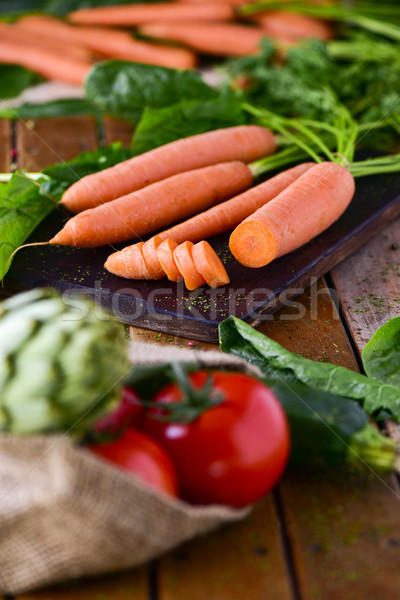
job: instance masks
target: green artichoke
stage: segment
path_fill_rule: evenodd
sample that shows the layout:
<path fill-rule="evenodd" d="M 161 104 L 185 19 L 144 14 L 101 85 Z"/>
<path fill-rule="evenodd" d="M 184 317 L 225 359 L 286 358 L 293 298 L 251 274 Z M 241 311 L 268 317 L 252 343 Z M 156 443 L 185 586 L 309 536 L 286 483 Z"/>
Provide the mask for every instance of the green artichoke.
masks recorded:
<path fill-rule="evenodd" d="M 52 289 L 38 289 L 17 295 L 0 303 L 0 431 L 26 434 L 54 431 L 69 431 L 76 434 L 82 432 L 117 399 L 122 382 L 129 369 L 127 354 L 127 341 L 123 327 L 91 301 L 78 296 L 64 299 Z"/>

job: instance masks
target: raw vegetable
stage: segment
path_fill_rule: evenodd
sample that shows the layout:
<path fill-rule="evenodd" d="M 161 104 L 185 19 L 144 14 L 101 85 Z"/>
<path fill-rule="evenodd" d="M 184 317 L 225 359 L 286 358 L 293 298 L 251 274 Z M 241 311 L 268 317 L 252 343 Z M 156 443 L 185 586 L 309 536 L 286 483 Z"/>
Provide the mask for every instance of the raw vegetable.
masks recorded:
<path fill-rule="evenodd" d="M 362 354 L 363 366 L 365 371 L 368 376 L 391 384 L 400 387 L 400 317 L 396 317 L 389 320 L 387 323 L 380 327 L 363 349 Z"/>
<path fill-rule="evenodd" d="M 201 241 L 191 247 L 191 255 L 196 269 L 210 287 L 215 288 L 229 283 L 229 277 L 221 261 L 213 249 L 207 241 Z"/>
<path fill-rule="evenodd" d="M 22 434 L 29 434 L 53 431 L 66 431 L 79 436 L 117 399 L 122 380 L 128 371 L 127 344 L 123 328 L 109 315 L 99 309 L 95 311 L 93 302 L 78 296 L 59 296 L 55 291 L 48 289 L 38 289 L 13 296 L 0 304 L 0 430 Z"/>
<path fill-rule="evenodd" d="M 191 48 L 202 53 L 220 56 L 240 56 L 258 53 L 260 44 L 265 34 L 261 28 L 247 26 L 235 23 L 215 22 L 204 23 L 200 22 L 160 22 L 143 24 L 137 29 L 141 34 L 147 37 L 172 41 L 182 43 Z"/>
<path fill-rule="evenodd" d="M 354 196 L 355 188 L 354 180 L 349 170 L 335 163 L 324 162 L 314 166 L 302 175 L 281 193 L 238 225 L 230 236 L 229 245 L 231 252 L 240 263 L 249 267 L 260 267 L 266 265 L 276 258 L 288 253 L 309 241 L 326 229 L 343 213 Z"/>
<path fill-rule="evenodd" d="M 332 29 L 328 24 L 321 20 L 304 15 L 280 11 L 269 11 L 261 14 L 257 13 L 254 18 L 258 25 L 262 27 L 266 35 L 279 38 L 281 36 L 293 38 L 294 41 L 311 38 L 324 40 L 328 40 L 333 37 L 333 33 Z"/>
<path fill-rule="evenodd" d="M 173 252 L 173 256 L 176 266 L 183 277 L 186 288 L 190 290 L 194 290 L 207 282 L 202 275 L 197 270 L 193 260 L 192 251 L 193 243 L 187 241 L 179 245 Z"/>
<path fill-rule="evenodd" d="M 274 394 L 260 382 L 243 374 L 199 371 L 189 376 L 190 385 L 181 371 L 178 377 L 179 384 L 173 383 L 160 390 L 154 398 L 155 408 L 149 408 L 142 426 L 144 431 L 159 441 L 171 457 L 176 469 L 180 486 L 181 497 L 194 504 L 206 504 L 215 503 L 241 507 L 255 501 L 269 491 L 277 482 L 283 473 L 288 459 L 290 442 L 288 426 L 283 412 Z M 179 372 L 175 364 L 175 374 Z"/>
<path fill-rule="evenodd" d="M 17 96 L 26 88 L 39 82 L 40 78 L 37 74 L 23 67 L 14 65 L 0 65 L 1 93 L 1 99 L 13 98 Z"/>
<path fill-rule="evenodd" d="M 157 255 L 157 249 L 162 240 L 159 236 L 154 236 L 143 244 L 142 248 L 142 252 L 145 263 L 147 268 L 150 273 L 152 279 L 159 279 L 165 276 L 165 273 L 161 265 Z"/>
<path fill-rule="evenodd" d="M 33 15 L 19 20 L 13 28 L 18 33 L 29 35 L 41 35 L 44 40 L 51 44 L 62 42 L 63 45 L 74 44 L 80 45 L 83 49 L 87 49 L 105 56 L 136 62 L 185 69 L 193 68 L 196 63 L 196 58 L 189 50 L 162 46 L 134 39 L 129 33 L 107 28 L 91 27 L 74 27 L 51 17 Z"/>
<path fill-rule="evenodd" d="M 129 427 L 136 426 L 139 424 L 143 413 L 143 407 L 137 394 L 130 388 L 125 385 L 122 389 L 119 403 L 114 410 L 106 414 L 94 423 L 92 428 L 87 437 L 92 441 L 101 441 L 108 437 L 113 438 L 116 434 L 120 434 Z"/>
<path fill-rule="evenodd" d="M 153 439 L 141 432 L 131 429 L 127 429 L 122 435 L 115 440 L 100 444 L 92 444 L 87 447 L 90 451 L 103 459 L 110 462 L 119 468 L 132 474 L 140 478 L 150 486 L 162 492 L 172 496 L 177 496 L 177 480 L 174 467 L 165 450 Z"/>
<path fill-rule="evenodd" d="M 49 243 L 53 244 L 93 247 L 139 237 L 194 214 L 239 193 L 250 186 L 252 179 L 251 172 L 245 164 L 238 161 L 222 163 L 177 174 L 139 190 L 78 214 L 68 221 L 64 227 Z M 106 183 L 112 188 L 115 181 L 109 178 Z M 99 195 L 101 190 L 94 188 L 93 192 Z"/>
<path fill-rule="evenodd" d="M 74 11 L 68 15 L 70 21 L 80 24 L 84 24 L 105 25 L 134 26 L 149 22 L 156 21 L 166 22 L 170 21 L 174 22 L 181 21 L 218 21 L 231 19 L 234 15 L 234 11 L 229 4 L 217 2 L 204 2 L 193 4 L 178 2 L 156 2 L 151 4 L 140 4 L 124 6 L 102 7 L 96 7 Z"/>
<path fill-rule="evenodd" d="M 157 247 L 157 257 L 163 270 L 170 281 L 178 282 L 183 278 L 177 266 L 175 261 L 173 251 L 178 247 L 178 243 L 172 239 L 168 238 L 160 243 Z M 157 238 L 161 240 L 158 235 L 151 239 Z"/>
<path fill-rule="evenodd" d="M 103 173 L 85 178 L 70 187 L 63 197 L 62 202 L 70 211 L 79 212 L 110 201 L 176 174 L 226 161 L 240 160 L 247 163 L 274 152 L 275 144 L 273 135 L 266 128 L 255 126 L 238 126 L 209 132 L 188 138 L 181 139 L 121 163 Z"/>
<path fill-rule="evenodd" d="M 229 317 L 219 325 L 220 346 L 223 351 L 235 354 L 260 367 L 267 379 L 276 379 L 283 384 L 301 383 L 314 390 L 327 392 L 356 400 L 362 405 L 367 414 L 378 416 L 383 411 L 392 415 L 394 419 L 400 420 L 400 387 L 374 379 L 333 364 L 316 362 L 302 357 L 286 350 L 276 342 L 257 331 L 242 321 L 234 317 Z"/>

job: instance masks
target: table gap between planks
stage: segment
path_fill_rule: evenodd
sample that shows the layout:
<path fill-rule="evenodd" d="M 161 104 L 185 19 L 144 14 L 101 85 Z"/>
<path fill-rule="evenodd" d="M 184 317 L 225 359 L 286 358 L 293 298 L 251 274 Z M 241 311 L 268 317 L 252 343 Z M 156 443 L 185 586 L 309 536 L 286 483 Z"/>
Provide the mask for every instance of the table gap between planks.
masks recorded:
<path fill-rule="evenodd" d="M 328 469 L 316 472 L 305 469 L 288 470 L 277 489 L 256 504 L 250 516 L 246 520 L 189 543 L 149 565 L 123 573 L 71 582 L 43 590 L 16 596 L 14 600 L 129 600 L 292 600 L 358 600 L 397 599 L 400 595 L 399 549 L 400 545 L 400 491 L 396 476 L 381 477 L 366 469 L 358 473 Z M 400 312 L 400 221 L 396 220 L 375 238 L 273 317 L 267 319 L 259 329 L 290 350 L 320 360 L 327 360 L 356 370 L 360 351 L 377 327 Z M 0 163 L 3 171 L 9 170 L 12 160 L 12 140 L 16 140 L 19 167 L 34 171 L 60 160 L 67 160 L 82 151 L 95 148 L 99 144 L 98 132 L 94 121 L 88 117 L 73 117 L 11 123 L 0 120 Z M 137 340 L 188 347 L 188 340 L 131 327 L 131 337 Z M 103 141 L 108 143 L 116 139 L 129 143 L 131 131 L 125 124 L 108 119 L 104 121 Z M 197 343 L 195 347 L 207 349 L 216 348 L 209 344 Z"/>

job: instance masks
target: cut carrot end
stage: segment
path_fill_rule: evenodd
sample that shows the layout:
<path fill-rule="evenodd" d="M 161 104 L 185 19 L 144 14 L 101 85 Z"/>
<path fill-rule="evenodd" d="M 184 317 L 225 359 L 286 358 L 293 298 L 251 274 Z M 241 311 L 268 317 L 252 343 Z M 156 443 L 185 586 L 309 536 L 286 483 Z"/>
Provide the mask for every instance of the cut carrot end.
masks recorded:
<path fill-rule="evenodd" d="M 150 279 L 152 278 L 146 267 L 142 252 L 143 241 L 138 243 L 127 247 L 122 250 L 123 251 L 116 252 L 110 255 L 104 265 L 105 269 L 111 273 L 118 276 L 130 279 Z"/>
<path fill-rule="evenodd" d="M 260 221 L 248 219 L 241 223 L 233 232 L 230 237 L 229 244 L 230 249 L 234 257 L 243 265 L 249 267 L 256 268 L 265 266 L 277 257 L 277 241 L 266 225 Z"/>
<path fill-rule="evenodd" d="M 186 241 L 178 246 L 173 252 L 173 256 L 177 266 L 184 280 L 185 286 L 191 291 L 206 283 L 205 279 L 198 273 L 192 258 L 191 249 L 193 246 L 193 242 Z"/>
<path fill-rule="evenodd" d="M 218 256 L 207 241 L 200 241 L 192 247 L 191 251 L 194 263 L 197 270 L 209 286 L 213 288 L 228 284 L 230 280 L 225 268 Z"/>

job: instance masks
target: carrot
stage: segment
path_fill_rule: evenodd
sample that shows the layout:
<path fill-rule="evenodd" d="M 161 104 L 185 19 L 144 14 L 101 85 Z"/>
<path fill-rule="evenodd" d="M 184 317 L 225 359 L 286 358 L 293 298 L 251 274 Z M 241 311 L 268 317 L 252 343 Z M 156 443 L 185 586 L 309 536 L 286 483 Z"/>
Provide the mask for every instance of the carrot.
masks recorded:
<path fill-rule="evenodd" d="M 208 285 L 213 288 L 228 284 L 230 280 L 223 264 L 213 249 L 207 241 L 201 241 L 191 247 L 191 253 L 195 267 L 200 274 L 205 280 Z"/>
<path fill-rule="evenodd" d="M 14 42 L 19 43 L 31 48 L 42 48 L 64 56 L 69 56 L 73 59 L 82 60 L 90 62 L 93 60 L 93 56 L 87 48 L 74 42 L 66 43 L 61 40 L 56 38 L 50 39 L 39 32 L 24 31 L 15 24 L 11 25 L 4 23 L 0 23 L 0 35 L 3 40 L 10 40 Z"/>
<path fill-rule="evenodd" d="M 249 162 L 273 153 L 276 148 L 274 137 L 270 131 L 262 127 L 252 125 L 234 127 L 211 131 L 175 141 L 130 159 L 98 173 L 87 176 L 74 184 L 66 191 L 61 201 L 64 206 L 73 212 L 78 212 L 104 203 L 176 174 L 225 161 L 239 160 Z"/>
<path fill-rule="evenodd" d="M 173 256 L 178 269 L 183 277 L 185 285 L 191 291 L 206 283 L 205 279 L 203 277 L 197 270 L 194 264 L 191 251 L 193 246 L 193 242 L 187 241 L 179 245 L 173 252 Z"/>
<path fill-rule="evenodd" d="M 65 56 L 44 48 L 33 48 L 28 49 L 23 43 L 4 39 L 0 39 L 0 63 L 7 64 L 16 64 L 29 69 L 49 79 L 61 81 L 73 85 L 82 85 L 85 77 L 91 67 L 91 63 Z"/>
<path fill-rule="evenodd" d="M 232 233 L 229 242 L 230 249 L 235 258 L 242 264 L 249 267 L 259 267 L 264 266 L 276 258 L 290 252 L 306 243 L 326 229 L 344 212 L 353 197 L 355 189 L 354 178 L 348 170 L 336 163 L 325 162 L 315 165 L 271 201 L 242 222 Z"/>
<path fill-rule="evenodd" d="M 157 256 L 161 265 L 169 280 L 176 282 L 180 281 L 182 277 L 174 259 L 173 252 L 178 246 L 178 245 L 174 240 L 169 238 L 160 243 L 157 247 Z"/>
<path fill-rule="evenodd" d="M 26 32 L 43 35 L 47 40 L 61 40 L 67 43 L 80 44 L 86 48 L 105 56 L 149 64 L 154 64 L 167 67 L 190 69 L 196 65 L 196 57 L 192 52 L 186 49 L 156 44 L 135 39 L 127 32 L 103 28 L 87 27 L 75 27 L 62 22 L 55 18 L 43 16 L 27 16 L 18 21 L 16 27 Z"/>
<path fill-rule="evenodd" d="M 232 198 L 201 213 L 158 234 L 162 240 L 172 238 L 178 243 L 188 240 L 195 242 L 231 230 L 259 208 L 271 200 L 309 169 L 316 163 L 304 163 L 285 171 L 248 190 L 237 196 Z"/>
<path fill-rule="evenodd" d="M 254 16 L 255 21 L 261 26 L 265 33 L 271 36 L 276 37 L 284 36 L 298 40 L 310 38 L 315 38 L 323 40 L 330 40 L 333 36 L 332 28 L 326 23 L 321 20 L 304 15 L 282 11 L 269 11 Z"/>
<path fill-rule="evenodd" d="M 183 43 L 189 47 L 202 53 L 223 56 L 236 56 L 253 55 L 259 53 L 261 40 L 267 35 L 261 27 L 253 27 L 234 23 L 214 22 L 203 23 L 191 22 L 160 22 L 144 24 L 137 29 L 141 34 L 149 37 Z"/>
<path fill-rule="evenodd" d="M 228 20 L 234 18 L 234 9 L 228 4 L 216 2 L 204 2 L 192 5 L 181 2 L 159 2 L 150 4 L 136 4 L 117 6 L 110 6 L 82 9 L 69 13 L 69 20 L 75 23 L 86 24 L 104 25 L 135 26 L 144 23 L 156 21 L 166 22 L 169 21 L 192 21 L 196 22 L 200 20 L 214 21 Z"/>
<path fill-rule="evenodd" d="M 136 244 L 125 248 L 122 251 L 118 252 L 118 259 L 117 263 L 111 258 L 115 255 L 111 255 L 105 264 L 105 266 L 109 272 L 118 275 L 121 268 L 121 264 L 127 278 L 138 279 L 152 279 L 152 277 L 146 266 L 142 252 L 143 242 L 140 242 Z"/>
<path fill-rule="evenodd" d="M 142 247 L 142 252 L 144 260 L 146 267 L 150 274 L 152 279 L 158 279 L 164 277 L 166 274 L 162 267 L 158 258 L 157 251 L 158 246 L 162 241 L 159 236 L 154 236 L 145 242 Z"/>
<path fill-rule="evenodd" d="M 207 208 L 239 193 L 251 185 L 252 177 L 250 169 L 243 163 L 236 161 L 227 163 L 222 163 L 178 174 L 140 190 L 119 198 L 111 202 L 83 212 L 70 219 L 63 228 L 49 243 L 55 244 L 91 247 L 122 241 L 142 236 Z"/>

